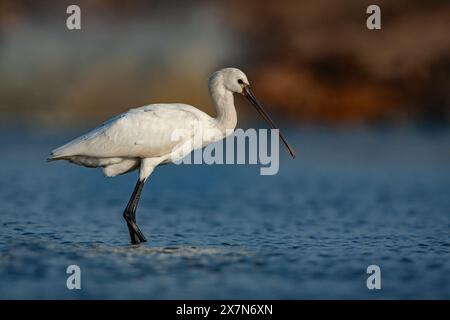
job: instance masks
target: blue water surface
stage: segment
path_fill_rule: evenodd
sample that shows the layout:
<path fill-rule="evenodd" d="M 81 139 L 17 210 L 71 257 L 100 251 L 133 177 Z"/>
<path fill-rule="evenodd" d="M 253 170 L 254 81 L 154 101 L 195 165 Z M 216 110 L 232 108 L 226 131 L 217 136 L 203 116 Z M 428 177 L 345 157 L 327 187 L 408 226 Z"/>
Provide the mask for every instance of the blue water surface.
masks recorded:
<path fill-rule="evenodd" d="M 282 155 L 279 174 L 261 177 L 258 165 L 174 165 L 157 168 L 145 188 L 137 215 L 138 223 L 150 242 L 131 247 L 122 212 L 134 186 L 136 173 L 114 178 L 104 178 L 100 170 L 84 168 L 62 162 L 46 163 L 46 158 L 50 150 L 72 138 L 74 133 L 56 134 L 34 130 L 17 131 L 3 129 L 0 140 L 0 186 L 0 299 L 129 299 L 382 299 L 450 298 L 450 134 L 448 130 L 428 131 L 414 129 L 340 130 L 303 129 L 285 132 L 297 150 L 297 160 L 291 160 L 280 144 Z M 81 268 L 81 290 L 68 290 L 66 268 L 74 263 Z M 367 290 L 368 265 L 378 265 L 381 270 L 381 290 Z"/>

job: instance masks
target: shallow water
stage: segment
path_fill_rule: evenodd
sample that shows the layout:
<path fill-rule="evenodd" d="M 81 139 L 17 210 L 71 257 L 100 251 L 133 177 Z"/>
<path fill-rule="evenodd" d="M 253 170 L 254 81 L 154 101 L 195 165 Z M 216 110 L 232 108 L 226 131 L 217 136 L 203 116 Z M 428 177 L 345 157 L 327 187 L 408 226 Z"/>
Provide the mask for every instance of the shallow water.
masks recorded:
<path fill-rule="evenodd" d="M 150 242 L 139 246 L 128 245 L 129 237 L 121 212 L 135 184 L 136 174 L 109 179 L 104 178 L 99 170 L 82 168 L 66 163 L 45 163 L 48 152 L 71 137 L 31 132 L 15 134 L 5 130 L 0 141 L 0 183 L 2 187 L 0 206 L 0 299 L 90 298 L 183 299 L 207 298 L 214 299 L 285 298 L 289 299 L 388 298 L 450 298 L 450 196 L 450 133 L 446 131 L 383 130 L 373 131 L 335 131 L 304 130 L 287 132 L 299 156 L 294 162 L 283 151 L 280 172 L 273 176 L 259 176 L 259 166 L 215 165 L 165 166 L 157 169 L 145 187 L 137 217 L 140 226 Z M 66 289 L 66 267 L 72 264 L 80 265 L 82 275 L 82 290 Z M 381 268 L 381 290 L 368 290 L 366 268 L 373 263 Z"/>

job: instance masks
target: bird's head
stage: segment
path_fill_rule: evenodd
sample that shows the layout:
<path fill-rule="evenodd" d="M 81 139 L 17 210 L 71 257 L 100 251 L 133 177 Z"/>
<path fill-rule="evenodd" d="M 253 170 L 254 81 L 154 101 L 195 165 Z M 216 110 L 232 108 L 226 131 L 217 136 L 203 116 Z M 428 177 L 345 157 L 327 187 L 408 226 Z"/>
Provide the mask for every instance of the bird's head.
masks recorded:
<path fill-rule="evenodd" d="M 222 79 L 222 85 L 228 90 L 234 93 L 243 93 L 244 87 L 250 85 L 246 75 L 240 70 L 236 68 L 226 68 L 216 72 L 219 73 Z"/>
<path fill-rule="evenodd" d="M 246 75 L 240 70 L 236 68 L 224 68 L 212 74 L 209 80 L 210 92 L 214 88 L 221 88 L 218 90 L 226 90 L 233 93 L 239 93 L 245 96 L 255 108 L 265 121 L 274 129 L 279 129 L 278 127 L 264 109 L 261 103 L 257 99 L 253 93 Z M 292 157 L 295 158 L 295 153 L 280 131 L 279 133 L 280 137 Z"/>

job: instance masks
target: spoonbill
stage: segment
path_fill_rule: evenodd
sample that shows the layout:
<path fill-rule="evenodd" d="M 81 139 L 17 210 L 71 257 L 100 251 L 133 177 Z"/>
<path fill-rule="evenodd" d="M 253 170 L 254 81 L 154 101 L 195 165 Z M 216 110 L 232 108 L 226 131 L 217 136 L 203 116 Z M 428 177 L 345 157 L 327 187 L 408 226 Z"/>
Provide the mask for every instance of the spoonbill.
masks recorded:
<path fill-rule="evenodd" d="M 253 105 L 263 118 L 273 129 L 279 129 L 260 104 L 253 93 L 246 75 L 241 70 L 234 68 L 224 68 L 212 74 L 208 81 L 209 90 L 216 112 L 216 117 L 212 117 L 193 106 L 179 103 L 159 104 L 152 104 L 130 110 L 107 121 L 100 126 L 85 134 L 52 151 L 48 161 L 65 160 L 75 164 L 87 167 L 102 167 L 105 175 L 109 177 L 120 175 L 139 169 L 139 177 L 128 203 L 123 213 L 129 232 L 132 244 L 138 244 L 147 240 L 136 223 L 136 211 L 145 182 L 158 165 L 176 162 L 194 150 L 223 139 L 230 135 L 237 125 L 237 117 L 233 94 L 238 93 L 244 95 Z M 217 134 L 203 136 L 200 142 L 194 142 L 194 136 L 199 128 L 204 132 L 211 130 Z M 181 129 L 186 133 L 181 140 L 173 140 L 173 131 Z M 292 157 L 296 158 L 294 152 L 280 131 L 280 137 Z M 184 152 L 178 152 L 180 159 L 174 159 L 173 154 L 177 154 L 177 148 L 183 148 Z M 186 144 L 191 146 L 186 153 Z"/>

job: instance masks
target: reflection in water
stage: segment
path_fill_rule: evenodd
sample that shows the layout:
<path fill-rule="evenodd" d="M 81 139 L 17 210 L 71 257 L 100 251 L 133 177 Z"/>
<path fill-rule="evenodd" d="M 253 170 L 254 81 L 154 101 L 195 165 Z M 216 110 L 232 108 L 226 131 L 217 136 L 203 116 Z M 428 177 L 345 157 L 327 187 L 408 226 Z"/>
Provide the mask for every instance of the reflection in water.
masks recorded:
<path fill-rule="evenodd" d="M 98 255 L 108 254 L 125 255 L 128 257 L 142 258 L 142 257 L 165 258 L 171 257 L 180 258 L 187 258 L 212 257 L 226 254 L 226 251 L 218 248 L 207 247 L 203 248 L 186 246 L 182 247 L 151 247 L 144 245 L 133 245 L 129 245 L 120 247 L 115 247 L 107 245 L 96 245 L 89 247 L 87 253 L 93 255 L 100 254 Z M 240 252 L 241 255 L 244 252 Z"/>

